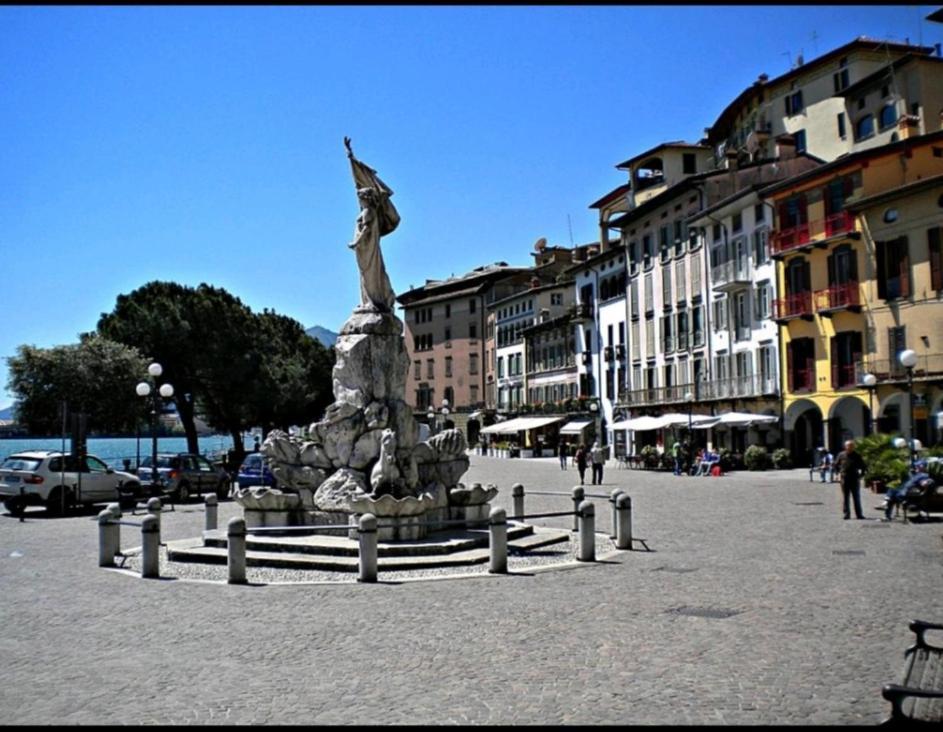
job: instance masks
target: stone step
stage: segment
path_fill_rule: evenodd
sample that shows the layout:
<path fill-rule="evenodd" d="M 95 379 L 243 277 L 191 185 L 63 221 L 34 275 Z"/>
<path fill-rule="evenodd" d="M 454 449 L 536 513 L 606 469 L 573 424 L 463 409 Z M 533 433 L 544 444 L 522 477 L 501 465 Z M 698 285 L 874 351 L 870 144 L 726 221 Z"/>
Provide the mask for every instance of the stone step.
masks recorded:
<path fill-rule="evenodd" d="M 301 536 L 262 534 L 248 534 L 247 539 L 247 551 L 278 552 L 340 556 L 358 556 L 359 542 L 343 536 L 332 536 L 324 534 Z M 453 530 L 438 532 L 423 540 L 396 542 L 379 542 L 378 547 L 378 557 L 402 556 L 442 555 L 489 546 L 488 530 Z M 228 546 L 227 529 L 204 532 L 204 545 L 208 547 L 224 548 Z M 513 541 L 535 533 L 532 526 L 520 524 L 510 524 L 508 528 L 508 541 Z"/>
<path fill-rule="evenodd" d="M 246 560 L 247 566 L 329 571 L 356 572 L 359 568 L 357 555 L 314 554 L 309 551 L 296 553 L 282 546 L 278 551 L 247 549 Z M 378 557 L 378 570 L 386 571 L 465 566 L 488 562 L 489 550 L 486 545 L 456 550 L 448 554 L 389 555 Z M 200 538 L 167 542 L 168 559 L 175 561 L 226 565 L 228 557 L 226 546 L 204 546 Z M 509 550 L 526 551 L 570 540 L 571 533 L 567 531 L 542 529 L 536 532 L 532 530 L 508 542 Z"/>

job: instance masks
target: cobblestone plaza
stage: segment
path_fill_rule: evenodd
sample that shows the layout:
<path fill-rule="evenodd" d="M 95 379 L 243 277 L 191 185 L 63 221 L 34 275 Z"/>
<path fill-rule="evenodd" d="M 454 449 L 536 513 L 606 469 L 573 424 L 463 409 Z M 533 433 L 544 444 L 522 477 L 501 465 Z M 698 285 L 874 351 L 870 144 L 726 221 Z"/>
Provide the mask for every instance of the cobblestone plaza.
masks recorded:
<path fill-rule="evenodd" d="M 880 687 L 897 679 L 912 635 L 906 626 L 912 618 L 943 621 L 943 523 L 880 523 L 879 495 L 862 493 L 867 520 L 842 520 L 839 486 L 808 481 L 808 471 L 741 472 L 715 479 L 609 468 L 601 487 L 585 486 L 588 493 L 607 494 L 617 486 L 632 496 L 634 550 L 572 569 L 494 576 L 486 575 L 413 582 L 345 583 L 234 586 L 172 579 L 149 580 L 97 567 L 97 529 L 92 512 L 56 520 L 31 511 L 24 522 L 0 514 L 0 586 L 3 590 L 0 686 L 0 711 L 5 724 L 580 724 L 877 724 L 889 715 Z M 511 510 L 511 485 L 560 496 L 527 496 L 526 512 L 568 510 L 577 471 L 561 471 L 556 459 L 502 460 L 474 456 L 466 481 L 495 482 L 501 490 L 494 504 Z M 163 515 L 164 540 L 198 536 L 203 524 L 203 507 L 193 502 Z M 597 530 L 610 529 L 609 505 L 597 497 Z M 137 530 L 122 526 L 122 547 L 139 546 Z M 220 506 L 221 525 L 237 511 L 235 503 Z M 553 517 L 536 523 L 568 528 L 570 519 Z"/>

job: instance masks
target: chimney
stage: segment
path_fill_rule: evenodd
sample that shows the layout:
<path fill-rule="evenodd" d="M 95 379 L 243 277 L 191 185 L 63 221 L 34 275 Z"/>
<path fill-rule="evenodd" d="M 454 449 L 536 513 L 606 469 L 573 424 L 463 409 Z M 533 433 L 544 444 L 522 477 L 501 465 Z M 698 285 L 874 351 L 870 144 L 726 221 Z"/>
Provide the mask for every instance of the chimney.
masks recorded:
<path fill-rule="evenodd" d="M 782 161 L 795 159 L 796 155 L 796 147 L 795 138 L 790 134 L 786 134 L 776 137 L 776 141 L 778 148 L 778 158 Z"/>

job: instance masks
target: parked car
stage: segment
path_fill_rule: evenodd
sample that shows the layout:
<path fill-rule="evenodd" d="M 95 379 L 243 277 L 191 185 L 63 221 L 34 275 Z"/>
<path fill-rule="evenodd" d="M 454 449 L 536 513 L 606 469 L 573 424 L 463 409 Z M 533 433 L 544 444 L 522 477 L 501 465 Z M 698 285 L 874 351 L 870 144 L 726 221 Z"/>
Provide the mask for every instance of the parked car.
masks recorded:
<path fill-rule="evenodd" d="M 237 476 L 237 480 L 239 488 L 252 487 L 262 485 L 274 488 L 277 487 L 277 481 L 264 461 L 262 455 L 258 453 L 252 453 L 247 455 L 240 467 Z"/>
<path fill-rule="evenodd" d="M 210 492 L 214 492 L 220 500 L 228 496 L 230 484 L 229 474 L 220 467 L 214 467 L 204 456 L 189 453 L 157 454 L 157 470 L 163 492 L 169 494 L 174 501 L 185 502 L 192 496 Z M 152 457 L 148 456 L 143 458 L 137 474 L 143 488 L 148 494 L 155 495 L 159 493 L 153 484 Z"/>
<path fill-rule="evenodd" d="M 75 505 L 87 505 L 120 499 L 119 491 L 138 497 L 142 496 L 142 488 L 138 477 L 128 472 L 114 470 L 96 456 L 88 455 L 80 462 L 76 456 L 55 451 L 26 451 L 9 456 L 0 463 L 0 497 L 9 513 L 18 513 L 27 505 L 44 505 L 49 513 L 57 515 Z"/>

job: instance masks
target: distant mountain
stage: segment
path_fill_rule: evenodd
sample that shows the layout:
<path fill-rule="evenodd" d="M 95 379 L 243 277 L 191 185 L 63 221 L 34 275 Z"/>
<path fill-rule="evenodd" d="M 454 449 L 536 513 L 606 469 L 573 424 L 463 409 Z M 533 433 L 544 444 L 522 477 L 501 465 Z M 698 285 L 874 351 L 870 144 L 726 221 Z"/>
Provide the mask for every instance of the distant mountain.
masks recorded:
<path fill-rule="evenodd" d="M 330 348 L 335 344 L 338 334 L 323 327 L 317 325 L 306 330 L 306 333 L 320 341 L 324 346 Z"/>
<path fill-rule="evenodd" d="M 14 411 L 13 406 L 11 406 L 0 410 L 0 421 L 5 421 L 12 420 Z"/>

